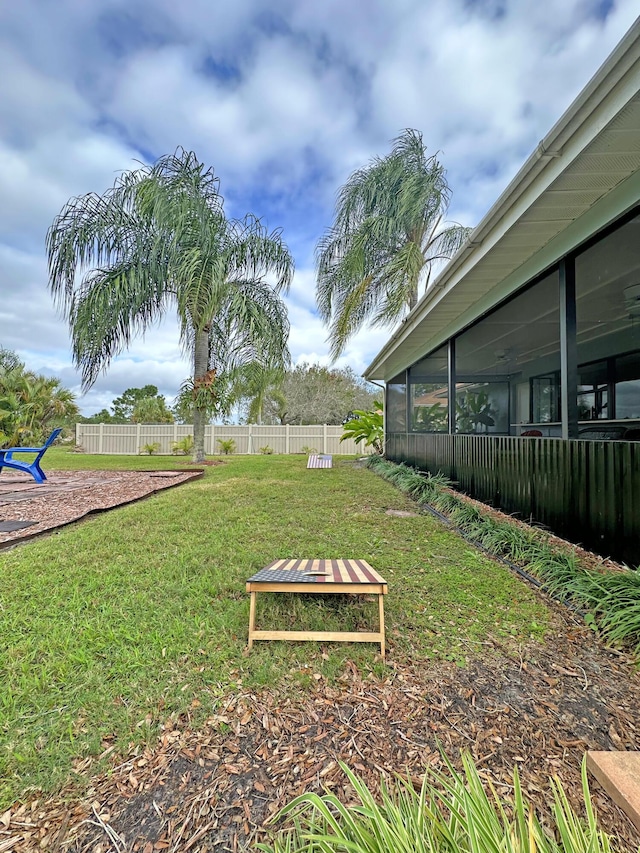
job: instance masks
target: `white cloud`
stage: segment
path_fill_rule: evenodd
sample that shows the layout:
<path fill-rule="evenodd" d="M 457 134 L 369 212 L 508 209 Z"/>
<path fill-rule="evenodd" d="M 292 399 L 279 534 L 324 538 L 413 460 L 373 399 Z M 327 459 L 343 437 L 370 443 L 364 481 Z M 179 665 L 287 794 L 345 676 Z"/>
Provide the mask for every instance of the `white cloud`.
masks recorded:
<path fill-rule="evenodd" d="M 167 0 L 59 0 L 54 5 L 26 0 L 0 7 L 0 342 L 17 350 L 33 369 L 54 372 L 75 388 L 80 381 L 71 364 L 67 327 L 55 311 L 47 288 L 44 237 L 53 218 L 71 196 L 110 187 L 117 172 L 134 166 L 134 159 L 156 158 L 182 144 L 218 173 L 231 215 L 254 211 L 272 226 L 284 226 L 284 236 L 296 255 L 298 269 L 287 301 L 292 328 L 290 344 L 293 360 L 328 363 L 326 332 L 315 311 L 314 244 L 331 221 L 335 192 L 353 170 L 389 150 L 390 141 L 406 127 L 420 128 L 431 151 L 440 150 L 454 192 L 451 217 L 470 225 L 476 223 L 635 19 L 638 5 L 632 0 L 616 0 L 606 12 L 598 0 L 433 0 L 427 4 L 414 0 L 305 3 L 277 0 L 267 6 L 254 0 L 222 4 L 193 0 L 180 4 Z M 176 320 L 172 317 L 117 359 L 81 402 L 87 410 L 102 408 L 129 386 L 152 383 L 172 397 L 190 369 L 179 350 Z M 388 330 L 372 329 L 355 336 L 337 365 L 363 370 L 388 338 Z"/>

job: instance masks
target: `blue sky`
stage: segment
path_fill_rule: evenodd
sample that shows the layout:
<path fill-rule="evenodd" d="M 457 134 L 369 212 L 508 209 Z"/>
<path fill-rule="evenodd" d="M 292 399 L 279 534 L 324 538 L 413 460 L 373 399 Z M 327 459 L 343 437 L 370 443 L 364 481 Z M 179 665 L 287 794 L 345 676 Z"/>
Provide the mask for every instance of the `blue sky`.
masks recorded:
<path fill-rule="evenodd" d="M 281 227 L 298 267 L 288 303 L 292 329 L 290 345 L 293 360 L 328 363 L 326 332 L 315 313 L 314 246 L 331 221 L 336 191 L 353 170 L 386 153 L 404 127 L 420 129 L 430 151 L 439 151 L 454 194 L 449 218 L 471 227 L 479 221 L 538 143 L 579 92 L 635 20 L 638 0 L 326 0 L 320 4 L 304 0 L 236 0 L 232 3 L 189 0 L 24 0 L 0 5 L 0 345 L 16 350 L 31 369 L 58 377 L 79 393 L 79 380 L 71 362 L 67 326 L 55 311 L 48 290 L 43 238 L 50 223 L 70 196 L 108 189 L 117 173 L 185 146 L 216 171 L 230 216 L 253 212 L 271 228 Z M 170 317 L 116 360 L 79 403 L 87 414 L 109 405 L 125 388 L 152 383 L 171 399 L 190 370 L 180 351 L 175 320 Z M 338 363 L 362 371 L 388 338 L 389 330 L 363 330 L 349 345 Z"/>

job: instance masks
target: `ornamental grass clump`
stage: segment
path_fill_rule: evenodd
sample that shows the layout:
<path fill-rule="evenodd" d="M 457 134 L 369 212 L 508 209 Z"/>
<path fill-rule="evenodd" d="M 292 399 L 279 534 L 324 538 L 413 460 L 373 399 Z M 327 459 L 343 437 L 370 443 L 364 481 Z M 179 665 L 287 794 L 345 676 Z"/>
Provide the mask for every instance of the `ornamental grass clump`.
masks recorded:
<path fill-rule="evenodd" d="M 355 805 L 344 805 L 335 795 L 307 793 L 296 798 L 277 815 L 275 820 L 287 819 L 291 825 L 280 833 L 273 844 L 261 844 L 257 847 L 265 853 L 446 853 L 465 851 L 472 853 L 613 853 L 608 835 L 600 830 L 590 800 L 585 762 L 582 767 L 582 788 L 586 820 L 581 820 L 574 812 L 559 781 L 551 780 L 551 803 L 552 821 L 541 821 L 524 797 L 517 768 L 513 771 L 513 800 L 507 803 L 488 782 L 486 791 L 470 755 L 463 755 L 463 773 L 457 772 L 449 762 L 444 774 L 429 768 L 419 792 L 407 780 L 398 776 L 390 787 L 382 780 L 379 803 L 363 781 L 345 765 L 341 765 L 355 793 Z"/>
<path fill-rule="evenodd" d="M 396 464 L 379 457 L 370 459 L 367 465 L 376 473 L 391 482 L 420 505 L 432 507 L 445 516 L 466 537 L 492 554 L 504 559 L 538 579 L 549 593 L 587 611 L 584 620 L 610 644 L 631 646 L 636 657 L 640 661 L 640 574 L 630 570 L 606 571 L 584 567 L 575 552 L 554 546 L 543 532 L 532 527 L 528 529 L 507 519 L 500 519 L 453 493 L 450 480 L 440 474 L 424 474 L 402 463 Z"/>

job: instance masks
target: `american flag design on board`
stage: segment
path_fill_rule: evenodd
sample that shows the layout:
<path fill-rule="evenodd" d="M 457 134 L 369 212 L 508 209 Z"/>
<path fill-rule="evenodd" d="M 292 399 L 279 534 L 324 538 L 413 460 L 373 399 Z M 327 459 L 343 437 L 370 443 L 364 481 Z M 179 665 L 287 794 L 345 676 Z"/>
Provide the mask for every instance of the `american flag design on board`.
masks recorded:
<path fill-rule="evenodd" d="M 297 559 L 281 559 L 275 561 L 251 577 L 247 582 L 306 583 L 368 583 L 385 584 L 386 582 L 366 561 L 354 559 L 325 560 Z"/>

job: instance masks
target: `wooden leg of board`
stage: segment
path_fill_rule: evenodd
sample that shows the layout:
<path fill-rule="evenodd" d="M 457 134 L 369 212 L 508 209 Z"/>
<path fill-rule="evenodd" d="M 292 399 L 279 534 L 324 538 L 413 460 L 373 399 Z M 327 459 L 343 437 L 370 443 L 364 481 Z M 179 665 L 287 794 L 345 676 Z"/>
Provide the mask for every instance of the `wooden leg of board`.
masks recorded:
<path fill-rule="evenodd" d="M 256 593 L 251 591 L 250 596 L 250 604 L 249 627 L 248 644 L 248 648 L 251 649 L 253 644 L 253 637 L 255 629 L 255 620 L 256 598 Z"/>
<path fill-rule="evenodd" d="M 384 609 L 384 596 L 381 594 L 378 595 L 379 607 L 379 611 L 380 629 L 381 639 L 380 643 L 381 647 L 381 656 L 384 660 L 386 651 L 385 644 L 385 632 Z"/>

